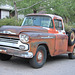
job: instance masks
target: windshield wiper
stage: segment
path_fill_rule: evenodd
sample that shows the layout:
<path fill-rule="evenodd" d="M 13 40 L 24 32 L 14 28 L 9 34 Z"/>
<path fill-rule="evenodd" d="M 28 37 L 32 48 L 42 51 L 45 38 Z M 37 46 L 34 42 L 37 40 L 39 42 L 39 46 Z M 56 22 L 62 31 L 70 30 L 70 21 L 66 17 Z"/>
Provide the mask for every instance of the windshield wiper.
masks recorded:
<path fill-rule="evenodd" d="M 35 26 L 40 26 L 38 25 L 32 25 Z"/>

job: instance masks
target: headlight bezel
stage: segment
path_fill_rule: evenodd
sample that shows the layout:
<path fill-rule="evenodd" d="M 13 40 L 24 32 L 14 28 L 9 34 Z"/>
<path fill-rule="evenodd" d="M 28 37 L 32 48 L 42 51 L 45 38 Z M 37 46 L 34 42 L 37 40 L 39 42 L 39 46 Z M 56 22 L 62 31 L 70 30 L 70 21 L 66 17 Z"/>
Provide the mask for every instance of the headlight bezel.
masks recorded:
<path fill-rule="evenodd" d="M 20 35 L 19 33 L 19 38 L 22 43 L 28 43 L 30 39 L 30 37 L 26 34 L 21 33 Z"/>

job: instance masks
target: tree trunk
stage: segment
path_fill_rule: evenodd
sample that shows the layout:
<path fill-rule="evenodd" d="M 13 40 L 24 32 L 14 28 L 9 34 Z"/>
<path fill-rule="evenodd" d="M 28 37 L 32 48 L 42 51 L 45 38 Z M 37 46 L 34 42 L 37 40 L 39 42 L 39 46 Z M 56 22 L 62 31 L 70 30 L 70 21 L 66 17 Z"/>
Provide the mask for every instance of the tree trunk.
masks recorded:
<path fill-rule="evenodd" d="M 16 2 L 14 0 L 14 2 L 15 14 L 16 19 L 18 19 L 18 14 L 16 6 Z"/>
<path fill-rule="evenodd" d="M 69 18 L 67 17 L 65 17 L 65 21 L 63 22 L 68 23 L 69 22 Z"/>

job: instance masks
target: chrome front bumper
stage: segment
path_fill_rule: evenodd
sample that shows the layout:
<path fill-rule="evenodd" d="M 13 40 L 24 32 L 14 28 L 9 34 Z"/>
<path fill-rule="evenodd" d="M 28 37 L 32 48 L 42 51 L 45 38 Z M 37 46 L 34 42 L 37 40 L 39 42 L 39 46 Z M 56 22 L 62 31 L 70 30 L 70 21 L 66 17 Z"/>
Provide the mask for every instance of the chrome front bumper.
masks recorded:
<path fill-rule="evenodd" d="M 0 46 L 0 53 L 11 55 L 24 58 L 33 58 L 33 53 L 31 52 L 21 50 L 13 48 Z"/>
<path fill-rule="evenodd" d="M 20 43 L 20 39 L 19 41 L 18 39 L 16 43 L 16 40 L 15 40 L 8 38 L 0 38 L 0 53 L 2 53 L 15 56 L 26 58 L 32 58 L 33 57 L 33 53 L 32 52 L 28 52 L 30 51 L 29 48 L 29 44 L 23 44 L 21 41 Z M 24 48 L 22 48 L 23 45 Z"/>

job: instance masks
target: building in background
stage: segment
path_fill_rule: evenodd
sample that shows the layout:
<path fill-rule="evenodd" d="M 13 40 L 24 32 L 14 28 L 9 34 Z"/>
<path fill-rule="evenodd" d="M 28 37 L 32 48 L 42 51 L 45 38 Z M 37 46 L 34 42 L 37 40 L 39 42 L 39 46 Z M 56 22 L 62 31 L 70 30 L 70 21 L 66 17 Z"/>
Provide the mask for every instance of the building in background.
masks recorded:
<path fill-rule="evenodd" d="M 14 8 L 12 6 L 5 4 L 7 5 L 1 5 L 0 8 L 0 19 L 2 19 L 8 17 L 14 16 Z"/>
<path fill-rule="evenodd" d="M 24 19 L 25 15 L 24 17 L 24 14 L 18 14 L 18 19 Z"/>
<path fill-rule="evenodd" d="M 0 19 L 2 19 L 15 16 L 15 12 L 14 7 L 11 6 L 7 4 L 5 5 L 1 5 L 0 8 Z M 24 14 L 18 14 L 18 19 L 23 19 L 24 18 Z"/>

